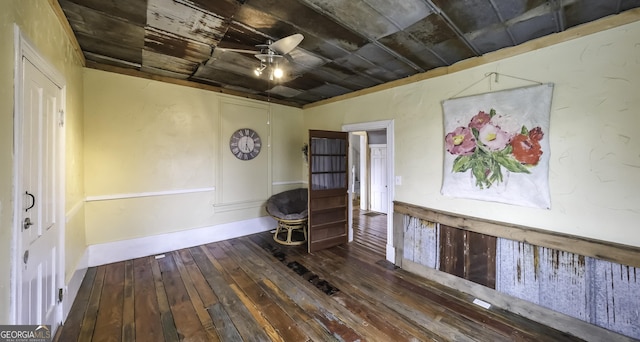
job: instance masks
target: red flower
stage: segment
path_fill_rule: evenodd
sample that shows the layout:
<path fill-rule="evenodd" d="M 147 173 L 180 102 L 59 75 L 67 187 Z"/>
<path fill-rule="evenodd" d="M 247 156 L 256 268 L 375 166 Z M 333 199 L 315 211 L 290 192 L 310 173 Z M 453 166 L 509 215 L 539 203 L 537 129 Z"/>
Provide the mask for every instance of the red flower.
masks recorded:
<path fill-rule="evenodd" d="M 471 128 L 475 128 L 479 130 L 483 127 L 491 120 L 491 116 L 483 111 L 481 111 L 473 117 L 472 118 L 468 126 Z"/>
<path fill-rule="evenodd" d="M 544 134 L 541 128 L 540 127 L 536 127 L 529 131 L 529 136 L 531 139 L 532 140 L 537 141 L 541 141 L 544 136 Z"/>
<path fill-rule="evenodd" d="M 516 135 L 511 141 L 512 151 L 514 158 L 523 164 L 535 165 L 539 162 L 540 158 L 543 153 L 538 139 L 539 136 L 541 140 L 542 131 L 540 129 L 538 135 L 538 130 L 534 129 L 535 133 L 531 137 L 531 133 L 529 136 L 521 134 Z"/>

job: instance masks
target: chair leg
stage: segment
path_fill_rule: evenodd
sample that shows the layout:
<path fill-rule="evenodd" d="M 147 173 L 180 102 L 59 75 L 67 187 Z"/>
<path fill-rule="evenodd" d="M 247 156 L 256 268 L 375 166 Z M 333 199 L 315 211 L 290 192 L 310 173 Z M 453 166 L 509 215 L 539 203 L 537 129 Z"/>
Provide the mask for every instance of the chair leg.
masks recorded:
<path fill-rule="evenodd" d="M 286 228 L 288 232 L 287 233 L 287 244 L 292 244 L 292 235 L 293 229 L 292 227 L 288 227 Z"/>
<path fill-rule="evenodd" d="M 307 227 L 306 223 L 300 224 L 289 224 L 284 222 L 278 221 L 278 225 L 274 234 L 273 239 L 277 242 L 281 244 L 288 245 L 300 245 L 306 243 L 308 238 L 307 231 Z M 304 238 L 305 239 L 298 241 L 293 241 L 292 237 L 294 230 L 300 230 L 301 228 Z M 279 237 L 280 234 L 284 234 L 286 229 L 286 240 Z"/>

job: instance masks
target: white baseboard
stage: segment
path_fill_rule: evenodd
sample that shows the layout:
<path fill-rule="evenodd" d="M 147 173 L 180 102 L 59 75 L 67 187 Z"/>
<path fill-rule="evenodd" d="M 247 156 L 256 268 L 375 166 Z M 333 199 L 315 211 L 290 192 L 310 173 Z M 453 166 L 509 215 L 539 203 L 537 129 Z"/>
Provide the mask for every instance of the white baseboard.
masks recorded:
<path fill-rule="evenodd" d="M 88 266 L 92 267 L 161 253 L 239 237 L 270 230 L 275 228 L 277 224 L 275 220 L 267 215 L 259 218 L 200 228 L 192 229 L 170 233 L 139 238 L 93 245 L 88 246 L 89 255 Z"/>
<path fill-rule="evenodd" d="M 75 270 L 68 284 L 65 284 L 65 291 L 62 304 L 63 321 L 66 320 L 70 312 L 72 305 L 76 298 L 83 280 L 86 274 L 88 267 L 88 249 L 85 249 L 84 253 L 77 265 Z"/>
<path fill-rule="evenodd" d="M 395 258 L 396 250 L 394 246 L 389 244 L 387 244 L 386 247 L 386 260 L 392 263 L 395 263 Z"/>

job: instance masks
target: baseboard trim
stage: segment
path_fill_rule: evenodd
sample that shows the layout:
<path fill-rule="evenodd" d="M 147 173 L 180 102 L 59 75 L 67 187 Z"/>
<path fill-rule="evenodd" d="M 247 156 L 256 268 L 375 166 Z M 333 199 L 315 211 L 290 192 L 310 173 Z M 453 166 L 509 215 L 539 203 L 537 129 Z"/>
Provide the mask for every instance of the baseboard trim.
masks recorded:
<path fill-rule="evenodd" d="M 395 263 L 396 254 L 396 250 L 394 246 L 390 244 L 387 244 L 386 247 L 386 260 L 392 263 Z"/>
<path fill-rule="evenodd" d="M 166 252 L 239 237 L 270 230 L 275 228 L 277 224 L 275 220 L 268 216 L 212 226 L 181 231 L 127 240 L 92 245 L 88 246 L 89 255 L 88 266 L 92 267 Z"/>
<path fill-rule="evenodd" d="M 74 272 L 69 281 L 65 286 L 64 296 L 63 297 L 62 305 L 63 323 L 67 319 L 74 301 L 75 301 L 88 268 L 88 249 L 85 249 L 83 255 L 79 261 Z"/>

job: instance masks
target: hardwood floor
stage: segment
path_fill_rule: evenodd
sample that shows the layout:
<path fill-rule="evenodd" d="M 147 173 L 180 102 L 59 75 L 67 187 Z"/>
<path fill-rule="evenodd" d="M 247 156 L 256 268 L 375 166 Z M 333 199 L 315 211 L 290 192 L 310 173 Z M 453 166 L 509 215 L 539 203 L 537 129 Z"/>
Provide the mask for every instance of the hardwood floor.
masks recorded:
<path fill-rule="evenodd" d="M 384 256 L 386 254 L 387 232 L 387 215 L 375 212 L 367 212 L 358 210 L 354 210 L 353 215 L 353 231 L 354 240 L 353 242 L 361 247 L 369 250 L 374 253 Z"/>
<path fill-rule="evenodd" d="M 146 257 L 97 267 L 89 269 L 67 320 L 57 335 L 57 341 L 363 341 L 564 341 L 580 340 L 560 332 L 496 308 L 486 310 L 471 303 L 473 298 L 397 268 L 385 260 L 386 229 L 378 222 L 387 220 L 384 215 L 372 216 L 358 215 L 354 225 L 355 242 L 311 254 L 306 254 L 306 246 L 294 247 L 275 244 L 269 232 L 165 253 L 163 257 Z"/>

